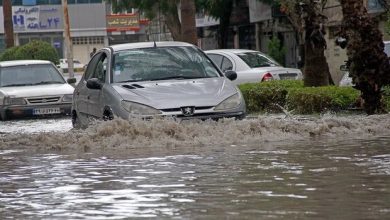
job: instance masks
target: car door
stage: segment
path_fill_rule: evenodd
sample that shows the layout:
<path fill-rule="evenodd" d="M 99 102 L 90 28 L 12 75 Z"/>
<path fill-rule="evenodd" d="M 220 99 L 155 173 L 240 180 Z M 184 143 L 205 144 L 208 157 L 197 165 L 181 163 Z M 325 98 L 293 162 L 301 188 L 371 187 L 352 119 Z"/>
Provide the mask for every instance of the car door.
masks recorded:
<path fill-rule="evenodd" d="M 86 85 L 88 79 L 92 78 L 93 73 L 97 63 L 99 61 L 99 57 L 95 55 L 88 64 L 84 75 L 78 84 L 75 89 L 74 95 L 75 103 L 75 108 L 79 113 L 87 115 L 91 115 L 91 114 L 88 109 L 89 100 L 90 94 L 90 89 L 88 89 Z"/>
<path fill-rule="evenodd" d="M 102 85 L 102 89 L 89 89 L 88 106 L 88 110 L 92 116 L 99 118 L 103 117 L 103 110 L 104 106 L 103 99 L 103 94 L 104 90 L 103 88 L 106 84 L 106 79 L 108 79 L 107 75 L 108 65 L 108 57 L 109 59 L 108 53 L 104 52 L 101 52 L 96 55 L 99 57 L 93 72 L 91 78 L 96 78 Z"/>

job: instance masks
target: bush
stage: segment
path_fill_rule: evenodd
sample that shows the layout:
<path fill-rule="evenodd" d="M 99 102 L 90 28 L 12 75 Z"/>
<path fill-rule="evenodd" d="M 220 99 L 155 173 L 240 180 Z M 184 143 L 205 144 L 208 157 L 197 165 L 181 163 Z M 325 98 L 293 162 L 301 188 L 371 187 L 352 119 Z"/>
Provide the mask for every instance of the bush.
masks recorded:
<path fill-rule="evenodd" d="M 287 80 L 283 81 L 271 81 L 259 83 L 251 83 L 247 84 L 239 85 L 239 87 L 243 95 L 246 102 L 247 108 L 249 112 L 260 112 L 264 111 L 271 112 L 280 112 L 281 110 L 280 106 L 285 106 L 288 93 L 291 88 L 299 88 L 303 87 L 303 82 L 295 80 Z"/>
<path fill-rule="evenodd" d="M 318 113 L 330 110 L 330 111 L 334 111 L 345 110 L 354 105 L 359 96 L 359 91 L 351 87 L 345 87 L 328 86 L 324 87 L 308 87 L 297 89 L 290 90 L 287 99 L 287 109 L 293 109 L 296 113 L 303 114 L 307 114 Z"/>
<path fill-rule="evenodd" d="M 52 62 L 56 64 L 58 64 L 59 60 L 59 57 L 56 50 L 48 43 L 43 41 L 38 41 L 34 40 L 29 43 L 22 46 L 19 46 L 7 49 L 1 56 L 0 59 L 1 61 L 12 60 L 22 60 L 26 59 L 31 60 L 47 60 Z"/>
<path fill-rule="evenodd" d="M 283 110 L 279 106 L 292 110 L 296 113 L 301 114 L 308 114 L 324 112 L 328 110 L 335 111 L 347 109 L 355 104 L 357 99 L 359 96 L 359 91 L 351 87 L 338 87 L 334 86 L 320 87 L 304 87 L 302 81 L 294 80 L 290 81 L 286 80 L 280 80 L 276 81 L 238 85 L 243 95 L 247 105 L 248 112 L 280 112 Z"/>
<path fill-rule="evenodd" d="M 388 112 L 390 112 L 390 86 L 386 86 L 385 88 L 384 86 L 383 93 L 383 99 L 385 107 Z"/>

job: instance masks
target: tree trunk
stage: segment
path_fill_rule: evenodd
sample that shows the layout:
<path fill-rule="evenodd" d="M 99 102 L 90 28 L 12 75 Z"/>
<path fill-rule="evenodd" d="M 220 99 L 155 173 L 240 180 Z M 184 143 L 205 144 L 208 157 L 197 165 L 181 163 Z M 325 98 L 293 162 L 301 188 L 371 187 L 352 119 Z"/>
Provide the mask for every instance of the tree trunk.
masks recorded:
<path fill-rule="evenodd" d="M 164 13 L 165 20 L 165 24 L 166 24 L 172 36 L 173 40 L 177 41 L 181 41 L 182 39 L 181 28 L 181 24 L 177 13 Z"/>
<path fill-rule="evenodd" d="M 304 60 L 304 69 L 303 73 L 304 77 L 304 86 L 326 86 L 330 84 L 331 80 L 328 64 L 325 57 L 324 52 L 327 46 L 326 41 L 324 38 L 325 32 L 323 23 L 326 17 L 321 14 L 321 5 L 318 3 L 309 1 L 311 2 L 304 5 L 299 5 L 302 16 L 301 17 L 304 30 L 304 53 L 305 51 Z"/>
<path fill-rule="evenodd" d="M 343 14 L 344 19 L 343 19 L 340 36 L 347 40 L 347 49 L 349 72 L 352 77 L 355 88 L 361 91 L 361 96 L 363 100 L 363 106 L 367 114 L 386 113 L 382 101 L 382 95 L 381 88 L 390 83 L 390 68 L 389 59 L 384 51 L 384 46 L 381 33 L 378 28 L 378 24 L 370 16 L 364 6 L 363 0 L 341 0 L 340 2 L 342 6 Z"/>
<path fill-rule="evenodd" d="M 12 12 L 12 7 L 11 0 L 3 0 L 3 6 L 4 24 L 5 38 L 6 48 L 9 48 L 14 46 L 14 33 L 13 29 Z"/>
<path fill-rule="evenodd" d="M 194 45 L 197 45 L 197 33 L 195 17 L 196 10 L 195 7 L 195 1 L 193 0 L 181 0 L 181 27 L 182 41 L 190 43 Z"/>
<path fill-rule="evenodd" d="M 223 14 L 224 15 L 219 18 L 220 22 L 218 29 L 218 46 L 220 49 L 224 49 L 227 48 L 228 36 L 229 33 L 230 19 L 232 13 L 233 7 L 233 1 L 230 0 L 223 3 L 225 4 L 221 7 L 224 7 Z"/>
<path fill-rule="evenodd" d="M 328 64 L 324 55 L 324 48 L 314 48 L 311 43 L 306 41 L 304 47 L 305 47 L 304 66 L 304 86 L 325 86 L 329 85 L 330 80 L 329 75 L 330 77 Z"/>

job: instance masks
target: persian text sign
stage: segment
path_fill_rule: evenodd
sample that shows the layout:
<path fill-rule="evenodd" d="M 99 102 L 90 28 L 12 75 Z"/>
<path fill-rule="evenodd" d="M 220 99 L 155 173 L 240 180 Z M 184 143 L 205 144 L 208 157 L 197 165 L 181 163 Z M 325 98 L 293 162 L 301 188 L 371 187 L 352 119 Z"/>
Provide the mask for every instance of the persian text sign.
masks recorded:
<path fill-rule="evenodd" d="M 138 14 L 124 14 L 122 15 L 107 15 L 107 30 L 108 32 L 119 31 L 139 31 L 140 29 L 140 22 Z"/>

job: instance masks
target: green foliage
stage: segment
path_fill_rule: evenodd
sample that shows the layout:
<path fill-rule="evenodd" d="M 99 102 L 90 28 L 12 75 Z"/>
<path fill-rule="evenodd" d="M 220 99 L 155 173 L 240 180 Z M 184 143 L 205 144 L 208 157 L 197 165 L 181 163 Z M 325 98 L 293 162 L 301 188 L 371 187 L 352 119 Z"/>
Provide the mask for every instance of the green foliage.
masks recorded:
<path fill-rule="evenodd" d="M 283 45 L 282 47 L 280 40 L 275 36 L 274 36 L 269 40 L 268 45 L 268 55 L 269 55 L 279 63 L 283 65 L 285 64 L 285 59 L 286 49 Z"/>
<path fill-rule="evenodd" d="M 303 114 L 307 114 L 318 113 L 330 110 L 333 111 L 345 110 L 349 107 L 354 105 L 359 96 L 359 91 L 351 87 L 345 87 L 327 86 L 325 87 L 306 87 L 298 89 L 290 90 L 287 99 L 287 105 L 288 109 L 293 109 L 295 113 Z"/>
<path fill-rule="evenodd" d="M 291 110 L 298 114 L 305 114 L 320 113 L 329 110 L 334 111 L 345 110 L 354 105 L 359 96 L 359 91 L 351 87 L 338 87 L 334 86 L 320 87 L 304 87 L 302 81 L 294 80 L 277 80 L 268 82 L 245 84 L 239 86 L 247 105 L 248 112 L 282 112 L 282 107 Z"/>
<path fill-rule="evenodd" d="M 280 106 L 285 106 L 288 93 L 290 89 L 295 88 L 299 88 L 303 87 L 303 82 L 295 80 L 282 80 L 278 81 L 271 81 L 259 83 L 251 83 L 240 85 L 238 85 L 243 95 L 246 102 L 247 108 L 249 112 L 260 112 L 264 111 L 271 112 L 280 112 L 281 110 Z"/>
<path fill-rule="evenodd" d="M 22 46 L 19 46 L 7 49 L 0 57 L 0 61 L 13 60 L 48 60 L 54 63 L 54 64 L 58 64 L 59 61 L 59 57 L 56 50 L 48 43 L 43 41 L 36 41 L 34 40 L 29 43 Z"/>
<path fill-rule="evenodd" d="M 387 86 L 383 88 L 383 100 L 385 107 L 386 111 L 390 112 L 390 86 Z"/>

